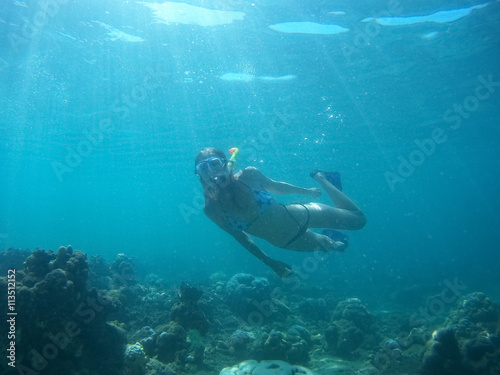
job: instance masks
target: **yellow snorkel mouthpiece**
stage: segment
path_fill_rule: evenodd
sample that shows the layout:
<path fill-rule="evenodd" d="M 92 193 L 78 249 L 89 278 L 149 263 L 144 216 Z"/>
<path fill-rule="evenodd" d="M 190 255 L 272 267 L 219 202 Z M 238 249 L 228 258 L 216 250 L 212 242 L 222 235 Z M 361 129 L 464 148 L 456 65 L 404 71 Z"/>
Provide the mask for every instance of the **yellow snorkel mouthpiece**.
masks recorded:
<path fill-rule="evenodd" d="M 239 150 L 238 148 L 234 147 L 229 150 L 229 153 L 232 155 L 228 162 L 230 166 L 233 170 L 236 164 L 236 157 L 238 156 Z"/>

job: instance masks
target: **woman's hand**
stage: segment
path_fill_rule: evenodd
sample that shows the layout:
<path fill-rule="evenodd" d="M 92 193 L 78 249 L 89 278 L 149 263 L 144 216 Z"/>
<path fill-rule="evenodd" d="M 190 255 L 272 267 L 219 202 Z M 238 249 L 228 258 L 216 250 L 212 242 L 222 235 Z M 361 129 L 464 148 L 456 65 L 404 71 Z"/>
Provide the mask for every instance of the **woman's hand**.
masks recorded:
<path fill-rule="evenodd" d="M 275 260 L 272 260 L 268 265 L 279 277 L 283 278 L 287 278 L 293 275 L 294 274 L 292 269 L 290 266 L 283 262 Z"/>
<path fill-rule="evenodd" d="M 281 278 L 286 278 L 292 276 L 294 273 L 291 267 L 285 263 L 275 260 L 270 257 L 257 247 L 249 236 L 244 232 L 232 231 L 228 232 L 242 245 L 252 254 L 269 267 Z"/>
<path fill-rule="evenodd" d="M 310 196 L 314 197 L 312 198 L 317 198 L 321 196 L 321 190 L 317 188 L 311 188 L 307 190 Z"/>

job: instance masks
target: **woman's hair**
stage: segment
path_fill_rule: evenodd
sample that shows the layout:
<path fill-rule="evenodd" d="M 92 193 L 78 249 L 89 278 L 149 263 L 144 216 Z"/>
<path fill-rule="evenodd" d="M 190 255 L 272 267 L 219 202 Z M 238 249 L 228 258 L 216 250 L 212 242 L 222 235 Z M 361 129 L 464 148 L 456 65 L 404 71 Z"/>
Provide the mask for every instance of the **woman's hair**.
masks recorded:
<path fill-rule="evenodd" d="M 222 158 L 225 160 L 227 160 L 225 155 L 223 151 L 219 149 L 211 147 L 207 147 L 200 151 L 195 160 L 195 166 L 201 161 L 210 157 L 214 157 L 217 156 Z"/>
<path fill-rule="evenodd" d="M 213 157 L 220 157 L 227 160 L 225 155 L 223 151 L 219 149 L 211 147 L 209 147 L 200 151 L 195 160 L 195 168 L 198 163 L 208 158 Z M 205 204 L 207 204 L 208 200 L 216 200 L 218 196 L 219 188 L 212 184 L 206 183 L 200 175 L 200 181 L 203 187 L 205 198 Z"/>

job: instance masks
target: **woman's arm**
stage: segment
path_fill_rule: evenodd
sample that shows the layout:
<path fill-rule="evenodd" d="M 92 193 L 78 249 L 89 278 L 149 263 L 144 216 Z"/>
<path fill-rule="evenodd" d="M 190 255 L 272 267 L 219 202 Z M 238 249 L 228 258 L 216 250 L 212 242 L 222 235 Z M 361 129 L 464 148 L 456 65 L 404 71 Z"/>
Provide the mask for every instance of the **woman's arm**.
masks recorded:
<path fill-rule="evenodd" d="M 261 261 L 272 269 L 279 277 L 290 277 L 293 273 L 291 267 L 284 263 L 271 258 L 261 250 L 245 232 L 241 231 L 235 231 L 228 226 L 225 219 L 215 205 L 209 205 L 205 207 L 205 214 L 216 224 L 222 229 L 231 235 L 247 250 Z"/>
<path fill-rule="evenodd" d="M 231 233 L 236 240 L 252 254 L 272 269 L 279 276 L 283 278 L 290 277 L 293 273 L 293 272 L 290 266 L 282 262 L 275 260 L 271 258 L 261 250 L 245 232 L 234 232 Z"/>
<path fill-rule="evenodd" d="M 243 182 L 252 185 L 256 184 L 262 188 L 276 194 L 301 194 L 311 196 L 316 198 L 321 195 L 321 191 L 316 188 L 305 188 L 299 187 L 283 182 L 273 180 L 264 175 L 261 171 L 254 167 L 248 167 L 243 170 L 239 178 Z"/>

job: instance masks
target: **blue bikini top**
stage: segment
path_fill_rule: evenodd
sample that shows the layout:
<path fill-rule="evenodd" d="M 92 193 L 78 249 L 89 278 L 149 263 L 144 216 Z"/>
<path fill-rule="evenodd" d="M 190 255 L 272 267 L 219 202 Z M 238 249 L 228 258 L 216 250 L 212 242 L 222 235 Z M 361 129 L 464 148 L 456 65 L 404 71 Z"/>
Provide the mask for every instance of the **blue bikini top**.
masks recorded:
<path fill-rule="evenodd" d="M 232 229 L 236 231 L 244 231 L 248 229 L 275 201 L 269 192 L 263 189 L 258 189 L 250 187 L 245 184 L 243 184 L 251 190 L 253 194 L 259 209 L 259 213 L 253 220 L 249 221 L 238 219 L 228 215 L 225 216 L 227 222 Z"/>

